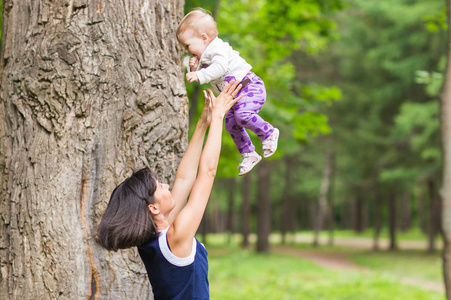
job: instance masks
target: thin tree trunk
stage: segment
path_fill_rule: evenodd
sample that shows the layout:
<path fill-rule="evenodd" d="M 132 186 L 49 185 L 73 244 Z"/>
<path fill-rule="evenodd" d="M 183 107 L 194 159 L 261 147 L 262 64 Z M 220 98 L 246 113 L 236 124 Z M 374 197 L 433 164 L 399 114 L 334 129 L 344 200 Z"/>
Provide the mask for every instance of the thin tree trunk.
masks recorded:
<path fill-rule="evenodd" d="M 328 208 L 329 206 L 327 217 L 328 215 L 329 236 L 328 243 L 331 247 L 334 243 L 334 202 L 335 180 L 335 152 L 336 151 L 332 150 L 330 151 L 329 152 L 329 156 L 331 167 L 330 181 L 330 185 L 328 195 Z"/>
<path fill-rule="evenodd" d="M 436 198 L 436 193 L 435 186 L 433 180 L 429 180 L 428 183 L 428 191 L 430 204 L 429 207 L 429 217 L 428 240 L 428 252 L 431 253 L 435 252 L 436 248 L 435 243 L 435 238 L 438 230 L 437 225 L 437 218 L 439 217 L 438 208 L 438 204 Z"/>
<path fill-rule="evenodd" d="M 269 252 L 270 249 L 269 244 L 269 236 L 271 229 L 271 196 L 270 194 L 272 161 L 263 160 L 257 167 L 259 178 L 258 182 L 257 205 L 257 246 L 256 248 L 257 252 Z"/>
<path fill-rule="evenodd" d="M 252 173 L 249 173 L 245 176 L 244 176 L 242 189 L 243 187 L 243 196 L 242 211 L 241 224 L 243 240 L 242 241 L 242 247 L 246 249 L 249 245 L 250 223 L 250 195 L 251 179 Z"/>
<path fill-rule="evenodd" d="M 288 231 L 292 228 L 293 214 L 294 211 L 293 206 L 293 199 L 292 195 L 293 183 L 293 171 L 296 167 L 295 165 L 295 161 L 293 157 L 289 157 L 284 161 L 286 162 L 285 179 L 285 185 L 282 202 L 281 227 L 281 239 L 282 244 L 286 244 L 286 236 Z"/>
<path fill-rule="evenodd" d="M 401 220 L 400 229 L 403 231 L 408 231 L 411 227 L 411 197 L 409 193 L 408 192 L 404 192 L 402 198 Z"/>
<path fill-rule="evenodd" d="M 360 233 L 363 231 L 363 214 L 362 216 L 363 209 L 362 204 L 362 200 L 360 195 L 357 195 L 356 197 L 351 200 L 352 221 L 353 229 L 355 232 Z"/>
<path fill-rule="evenodd" d="M 374 188 L 374 237 L 373 248 L 375 251 L 379 250 L 379 239 L 381 230 L 382 220 L 382 204 L 380 192 L 380 188 L 379 184 L 378 173 L 375 177 Z"/>
<path fill-rule="evenodd" d="M 128 175 L 128 170 L 148 166 L 155 170 L 160 180 L 171 182 L 177 165 L 187 145 L 188 117 L 187 100 L 181 63 L 182 53 L 175 38 L 175 27 L 183 14 L 183 1 L 142 0 L 138 1 L 64 0 L 42 1 L 20 0 L 4 0 L 3 24 L 0 59 L 0 274 L 0 294 L 8 299 L 143 299 L 151 297 L 151 288 L 143 265 L 135 248 L 110 254 L 98 246 L 92 235 L 114 187 Z"/>
<path fill-rule="evenodd" d="M 328 197 L 330 193 L 331 180 L 331 176 L 333 171 L 333 158 L 334 156 L 332 151 L 328 151 L 326 155 L 326 159 L 323 174 L 322 180 L 320 188 L 317 208 L 315 217 L 314 228 L 314 236 L 313 245 L 318 247 L 319 241 L 319 235 L 322 229 L 324 221 L 324 217 L 328 215 Z"/>
<path fill-rule="evenodd" d="M 232 178 L 226 179 L 228 188 L 227 211 L 227 221 L 226 225 L 228 236 L 228 244 L 230 245 L 232 242 L 232 238 L 234 230 L 233 228 L 234 222 L 233 222 L 235 199 L 235 179 L 234 177 Z"/>
<path fill-rule="evenodd" d="M 396 235 L 396 196 L 394 192 L 391 192 L 387 198 L 388 202 L 389 214 L 389 240 L 390 238 L 389 249 L 392 250 L 397 250 Z"/>
<path fill-rule="evenodd" d="M 425 234 L 427 234 L 427 229 L 425 212 L 424 197 L 422 192 L 418 197 L 418 212 L 419 224 L 421 231 Z"/>

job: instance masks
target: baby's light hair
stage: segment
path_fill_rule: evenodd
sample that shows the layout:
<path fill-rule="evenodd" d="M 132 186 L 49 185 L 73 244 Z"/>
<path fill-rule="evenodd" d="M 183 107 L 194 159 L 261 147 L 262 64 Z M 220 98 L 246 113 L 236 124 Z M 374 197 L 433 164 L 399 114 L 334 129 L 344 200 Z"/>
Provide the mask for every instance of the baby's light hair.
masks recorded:
<path fill-rule="evenodd" d="M 179 39 L 179 36 L 188 30 L 193 30 L 194 34 L 198 34 L 199 36 L 203 33 L 205 33 L 212 39 L 216 38 L 218 35 L 217 25 L 215 21 L 209 12 L 202 8 L 197 8 L 190 12 L 183 18 L 178 26 L 176 33 L 177 39 Z"/>

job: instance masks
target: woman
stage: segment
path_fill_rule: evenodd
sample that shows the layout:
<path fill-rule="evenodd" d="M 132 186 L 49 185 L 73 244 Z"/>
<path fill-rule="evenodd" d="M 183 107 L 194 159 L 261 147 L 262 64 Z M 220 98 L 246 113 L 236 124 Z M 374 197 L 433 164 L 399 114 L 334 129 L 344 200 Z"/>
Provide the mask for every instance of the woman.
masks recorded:
<path fill-rule="evenodd" d="M 113 192 L 106 210 L 98 228 L 98 241 L 105 249 L 114 251 L 136 246 L 147 270 L 155 299 L 209 299 L 207 252 L 194 236 L 199 226 L 207 204 L 217 169 L 220 152 L 223 120 L 226 113 L 242 96 L 235 97 L 242 86 L 236 82 L 230 82 L 217 98 L 209 89 L 208 94 L 204 91 L 205 105 L 190 142 L 177 171 L 172 191 L 167 184 L 160 183 L 148 167 L 136 172 L 118 186 Z M 202 151 L 203 140 L 208 126 L 210 127 L 205 145 Z"/>

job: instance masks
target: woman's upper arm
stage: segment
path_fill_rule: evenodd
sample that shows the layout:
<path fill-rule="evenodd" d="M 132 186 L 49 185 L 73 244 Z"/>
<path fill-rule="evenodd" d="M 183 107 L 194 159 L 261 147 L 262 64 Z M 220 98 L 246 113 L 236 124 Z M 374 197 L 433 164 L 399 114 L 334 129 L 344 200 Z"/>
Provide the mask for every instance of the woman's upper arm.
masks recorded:
<path fill-rule="evenodd" d="M 201 221 L 210 195 L 211 189 L 213 185 L 215 174 L 207 174 L 200 174 L 195 182 L 190 195 L 189 200 L 185 206 L 176 217 L 172 225 L 172 234 L 170 243 L 171 249 L 177 248 L 179 246 L 183 248 L 188 249 L 191 242 L 197 231 Z"/>

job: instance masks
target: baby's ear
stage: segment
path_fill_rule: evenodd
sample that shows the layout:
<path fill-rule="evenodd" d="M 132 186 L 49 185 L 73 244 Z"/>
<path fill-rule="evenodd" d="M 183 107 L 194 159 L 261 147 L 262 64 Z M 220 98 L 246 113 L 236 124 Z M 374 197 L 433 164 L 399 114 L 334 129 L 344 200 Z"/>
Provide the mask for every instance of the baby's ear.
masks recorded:
<path fill-rule="evenodd" d="M 201 38 L 205 41 L 209 39 L 208 35 L 206 33 L 202 33 L 201 36 Z"/>

